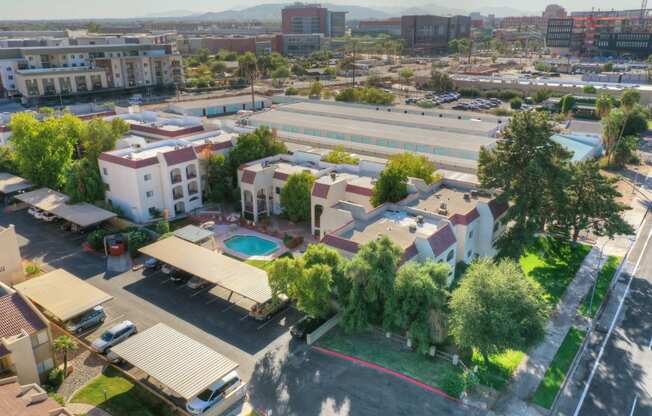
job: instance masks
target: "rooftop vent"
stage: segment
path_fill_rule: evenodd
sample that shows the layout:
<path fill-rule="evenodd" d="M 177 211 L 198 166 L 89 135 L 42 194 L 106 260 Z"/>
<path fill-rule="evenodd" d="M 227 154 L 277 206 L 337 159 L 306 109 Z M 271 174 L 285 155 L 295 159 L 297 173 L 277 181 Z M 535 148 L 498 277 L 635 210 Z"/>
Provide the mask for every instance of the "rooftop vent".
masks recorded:
<path fill-rule="evenodd" d="M 424 223 L 424 217 L 422 215 L 418 215 L 416 220 L 418 225 L 423 225 Z"/>
<path fill-rule="evenodd" d="M 471 199 L 471 195 L 467 193 L 463 193 L 465 194 L 463 196 L 464 200 L 469 201 Z"/>
<path fill-rule="evenodd" d="M 479 192 L 476 190 L 471 190 L 471 197 L 474 199 L 478 199 L 479 195 Z"/>
<path fill-rule="evenodd" d="M 416 224 L 410 224 L 409 227 L 409 231 L 412 233 L 416 232 L 417 228 Z"/>
<path fill-rule="evenodd" d="M 330 173 L 330 176 L 331 180 L 335 181 L 337 176 L 337 173 L 333 171 L 333 172 Z"/>
<path fill-rule="evenodd" d="M 448 213 L 447 207 L 447 203 L 446 202 L 442 202 L 440 205 L 438 212 L 439 215 L 447 215 Z"/>

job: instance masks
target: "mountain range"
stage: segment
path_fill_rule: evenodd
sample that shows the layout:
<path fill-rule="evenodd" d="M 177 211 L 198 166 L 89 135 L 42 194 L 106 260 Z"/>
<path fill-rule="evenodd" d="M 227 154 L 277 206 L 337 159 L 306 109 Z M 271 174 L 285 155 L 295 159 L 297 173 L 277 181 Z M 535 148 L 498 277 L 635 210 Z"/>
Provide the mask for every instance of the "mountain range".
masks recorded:
<path fill-rule="evenodd" d="M 376 19 L 383 19 L 397 16 L 413 14 L 459 15 L 467 15 L 471 12 L 478 12 L 484 15 L 493 14 L 499 17 L 514 15 L 528 15 L 533 13 L 507 7 L 486 6 L 469 8 L 465 1 L 456 2 L 459 7 L 449 7 L 434 3 L 424 5 L 410 6 L 409 2 L 402 7 L 373 8 L 361 6 L 323 4 L 327 9 L 335 11 L 347 11 L 347 20 Z M 186 21 L 240 21 L 247 20 L 270 21 L 281 21 L 281 11 L 288 3 L 271 3 L 253 6 L 238 10 L 233 9 L 217 12 L 198 13 L 187 10 L 174 10 L 161 13 L 151 14 L 144 17 L 159 19 L 169 19 L 174 18 Z"/>

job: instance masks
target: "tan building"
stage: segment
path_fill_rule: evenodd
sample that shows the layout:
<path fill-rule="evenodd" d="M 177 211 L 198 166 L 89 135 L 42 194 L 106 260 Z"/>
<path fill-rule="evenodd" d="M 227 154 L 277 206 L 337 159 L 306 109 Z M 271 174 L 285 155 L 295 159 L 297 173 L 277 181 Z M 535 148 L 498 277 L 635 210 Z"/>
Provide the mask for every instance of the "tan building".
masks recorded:
<path fill-rule="evenodd" d="M 14 226 L 10 225 L 8 228 L 0 227 L 0 247 L 2 248 L 0 251 L 0 283 L 3 283 L 9 286 L 12 286 L 25 280 L 24 269 L 23 271 L 22 262 Z"/>
<path fill-rule="evenodd" d="M 47 377 L 48 372 L 54 367 L 54 359 L 52 351 L 52 336 L 48 321 L 35 307 L 30 301 L 9 287 L 0 283 L 0 374 L 17 376 L 18 381 L 22 384 L 43 382 Z"/>
<path fill-rule="evenodd" d="M 0 379 L 0 414 L 4 416 L 72 416 L 72 412 L 65 408 L 48 396 L 47 392 L 37 384 L 33 383 L 22 383 L 14 376 Z"/>

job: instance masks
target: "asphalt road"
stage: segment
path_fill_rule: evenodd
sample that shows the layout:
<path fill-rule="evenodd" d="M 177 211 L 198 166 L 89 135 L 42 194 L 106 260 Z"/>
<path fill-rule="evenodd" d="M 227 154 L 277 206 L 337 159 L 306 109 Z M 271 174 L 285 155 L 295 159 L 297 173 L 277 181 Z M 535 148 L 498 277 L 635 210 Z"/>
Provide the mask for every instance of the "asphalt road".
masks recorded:
<path fill-rule="evenodd" d="M 194 291 L 184 286 L 177 286 L 163 278 L 161 273 L 145 274 L 140 271 L 130 271 L 122 274 L 110 275 L 105 273 L 105 260 L 101 256 L 84 252 L 80 245 L 86 236 L 58 230 L 58 226 L 34 220 L 24 211 L 8 214 L 0 212 L 0 226 L 15 224 L 22 256 L 53 268 L 63 268 L 112 295 L 114 299 L 106 303 L 107 321 L 100 327 L 82 335 L 91 342 L 107 327 L 126 319 L 132 320 L 141 331 L 161 321 L 238 362 L 240 375 L 249 382 L 249 397 L 257 408 L 270 411 L 269 415 L 325 416 L 428 415 L 475 415 L 476 411 L 422 389 L 407 382 L 371 369 L 317 352 L 291 338 L 288 329 L 301 315 L 290 308 L 266 323 L 251 320 L 243 308 L 203 292 Z"/>
<path fill-rule="evenodd" d="M 579 416 L 652 416 L 652 348 L 652 241 L 645 247 L 645 243 L 652 234 L 652 219 L 648 216 L 630 257 L 632 263 L 636 262 L 641 254 L 639 267 L 635 272 L 626 298 L 618 315 L 613 314 L 605 320 L 600 321 L 598 328 L 602 327 L 602 331 L 598 332 L 577 372 L 578 380 L 574 381 L 573 393 L 563 398 L 558 415 L 573 415 L 579 406 Z M 590 377 L 591 370 L 597 358 L 613 316 L 617 316 L 616 322 L 597 367 L 584 400 L 580 405 L 583 390 Z M 620 297 L 612 299 L 612 305 L 616 311 Z M 623 284 L 627 281 L 628 275 L 623 275 Z"/>

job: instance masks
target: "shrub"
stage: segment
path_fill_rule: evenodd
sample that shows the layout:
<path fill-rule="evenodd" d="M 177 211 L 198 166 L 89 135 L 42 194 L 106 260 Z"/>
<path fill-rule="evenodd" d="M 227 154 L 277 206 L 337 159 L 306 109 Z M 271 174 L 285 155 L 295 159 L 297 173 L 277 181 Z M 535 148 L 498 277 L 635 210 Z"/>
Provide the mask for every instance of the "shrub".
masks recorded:
<path fill-rule="evenodd" d="M 64 374 L 62 368 L 54 368 L 49 372 L 46 385 L 46 390 L 49 392 L 56 392 L 62 383 L 64 379 Z"/>
<path fill-rule="evenodd" d="M 149 243 L 150 239 L 149 235 L 145 231 L 139 230 L 128 232 L 127 236 L 128 244 L 128 248 L 129 254 L 134 258 L 137 254 L 139 249 Z"/>
<path fill-rule="evenodd" d="M 31 262 L 26 265 L 25 269 L 25 273 L 30 277 L 37 275 L 41 273 L 41 268 L 35 263 Z"/>
<path fill-rule="evenodd" d="M 435 106 L 432 102 L 428 101 L 420 101 L 416 103 L 418 104 L 417 105 L 422 108 L 429 109 L 434 108 Z"/>
<path fill-rule="evenodd" d="M 455 398 L 459 398 L 465 390 L 465 382 L 463 374 L 461 374 L 452 370 L 449 370 L 443 375 L 441 385 L 442 389 L 449 395 Z"/>
<path fill-rule="evenodd" d="M 88 234 L 87 239 L 88 244 L 92 249 L 96 251 L 100 251 L 104 249 L 104 237 L 111 234 L 111 232 L 105 229 L 97 229 Z"/>
<path fill-rule="evenodd" d="M 51 398 L 57 402 L 60 406 L 65 406 L 66 404 L 66 402 L 64 396 L 58 393 L 50 393 L 49 396 Z"/>
<path fill-rule="evenodd" d="M 596 88 L 592 85 L 585 85 L 583 88 L 583 92 L 587 94 L 595 94 L 596 92 Z"/>
<path fill-rule="evenodd" d="M 459 90 L 460 95 L 467 98 L 475 98 L 480 96 L 481 94 L 480 90 L 479 90 L 475 88 L 463 88 Z"/>
<path fill-rule="evenodd" d="M 284 243 L 289 249 L 293 249 L 299 246 L 303 243 L 303 237 L 301 236 L 293 236 L 289 234 L 286 233 L 283 238 Z"/>
<path fill-rule="evenodd" d="M 497 116 L 509 116 L 511 115 L 511 111 L 508 110 L 503 108 L 493 108 L 495 109 L 491 109 L 490 112 L 491 113 Z"/>
<path fill-rule="evenodd" d="M 521 92 L 513 90 L 503 90 L 505 91 L 500 91 L 497 98 L 499 98 L 505 101 L 508 101 L 516 97 L 521 98 L 524 96 Z"/>
<path fill-rule="evenodd" d="M 522 99 L 517 97 L 515 97 L 510 100 L 510 108 L 517 110 L 521 108 L 523 103 Z"/>
<path fill-rule="evenodd" d="M 159 235 L 163 235 L 169 233 L 170 231 L 170 225 L 168 221 L 164 220 L 161 220 L 163 221 L 158 222 L 156 227 L 156 231 Z"/>

